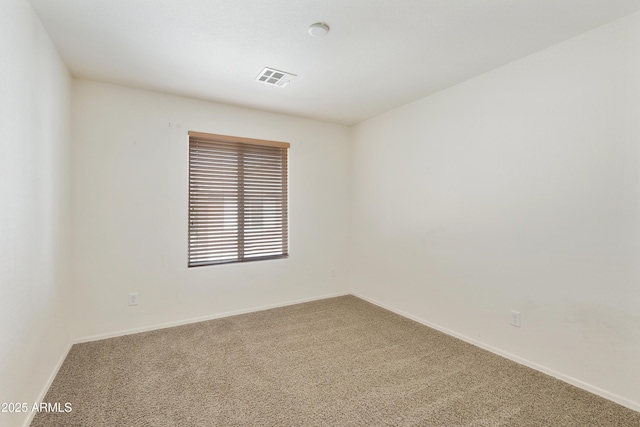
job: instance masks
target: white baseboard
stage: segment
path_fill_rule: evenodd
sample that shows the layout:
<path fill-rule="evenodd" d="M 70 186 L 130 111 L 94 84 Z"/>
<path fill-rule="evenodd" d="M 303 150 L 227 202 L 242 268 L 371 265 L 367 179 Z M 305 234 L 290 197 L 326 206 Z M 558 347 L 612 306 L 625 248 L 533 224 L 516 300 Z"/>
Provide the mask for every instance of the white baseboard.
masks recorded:
<path fill-rule="evenodd" d="M 116 337 L 144 332 L 178 326 L 237 315 L 261 311 L 265 310 L 308 302 L 342 296 L 349 295 L 349 292 L 342 292 L 333 294 L 326 295 L 278 303 L 238 310 L 182 320 L 153 325 L 107 333 L 78 338 L 74 340 L 74 343 L 81 343 Z"/>
<path fill-rule="evenodd" d="M 636 411 L 640 412 L 640 403 L 628 399 L 575 378 L 549 368 L 487 344 L 454 331 L 405 312 L 355 292 L 351 292 L 352 295 L 385 309 L 439 331 L 474 345 L 488 351 L 551 376 L 565 382 Z"/>
<path fill-rule="evenodd" d="M 48 391 L 50 387 L 58 373 L 72 346 L 74 342 L 69 342 L 66 349 L 61 356 L 55 366 L 47 381 L 41 390 L 37 398 L 34 402 L 43 402 Z M 37 412 L 30 411 L 23 425 L 25 427 L 29 427 L 35 416 Z"/>

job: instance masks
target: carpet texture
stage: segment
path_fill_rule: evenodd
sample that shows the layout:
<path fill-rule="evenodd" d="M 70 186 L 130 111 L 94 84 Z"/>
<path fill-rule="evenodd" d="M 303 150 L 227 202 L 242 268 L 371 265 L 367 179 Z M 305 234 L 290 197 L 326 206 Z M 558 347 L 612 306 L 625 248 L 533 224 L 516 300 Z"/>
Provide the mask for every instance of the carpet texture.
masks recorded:
<path fill-rule="evenodd" d="M 71 413 L 38 413 L 32 423 L 32 427 L 55 426 L 181 426 L 581 426 L 640 426 L 640 414 L 582 390 L 353 297 L 346 296 L 93 342 L 74 345 L 44 400 L 49 402 L 71 402 Z"/>

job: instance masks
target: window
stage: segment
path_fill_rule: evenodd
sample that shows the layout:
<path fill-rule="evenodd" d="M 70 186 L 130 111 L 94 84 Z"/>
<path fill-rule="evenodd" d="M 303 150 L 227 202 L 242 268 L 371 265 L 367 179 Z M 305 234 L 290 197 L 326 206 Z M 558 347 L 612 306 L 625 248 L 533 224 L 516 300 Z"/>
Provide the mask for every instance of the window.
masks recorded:
<path fill-rule="evenodd" d="M 193 132 L 189 132 L 189 223 L 188 266 L 192 267 L 224 263 L 288 257 L 288 214 L 287 167 L 288 143 L 258 140 Z"/>

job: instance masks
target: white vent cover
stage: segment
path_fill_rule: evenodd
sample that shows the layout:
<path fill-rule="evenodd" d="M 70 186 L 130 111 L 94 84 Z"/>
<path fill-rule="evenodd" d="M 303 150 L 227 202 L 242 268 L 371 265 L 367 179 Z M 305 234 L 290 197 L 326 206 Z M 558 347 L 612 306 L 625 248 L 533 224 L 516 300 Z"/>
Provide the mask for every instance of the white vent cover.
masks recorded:
<path fill-rule="evenodd" d="M 292 81 L 297 75 L 265 67 L 261 72 L 256 78 L 256 81 L 271 85 L 280 87 L 284 87 Z"/>

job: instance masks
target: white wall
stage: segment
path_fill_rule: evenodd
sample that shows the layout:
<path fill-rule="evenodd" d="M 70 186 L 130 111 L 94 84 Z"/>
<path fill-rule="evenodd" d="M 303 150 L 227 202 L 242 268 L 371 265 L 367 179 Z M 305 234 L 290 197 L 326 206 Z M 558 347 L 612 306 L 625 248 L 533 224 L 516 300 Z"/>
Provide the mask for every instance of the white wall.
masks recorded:
<path fill-rule="evenodd" d="M 76 315 L 78 319 L 75 334 L 81 338 L 90 337 L 292 301 L 347 292 L 348 156 L 348 128 L 341 126 L 82 80 L 74 80 L 72 105 L 73 183 L 73 248 Z M 290 257 L 286 259 L 192 268 L 187 268 L 188 139 L 189 130 L 204 132 L 290 142 Z M 139 306 L 129 307 L 127 299 L 129 292 L 139 292 Z M 337 277 L 330 277 L 331 267 L 337 268 Z"/>
<path fill-rule="evenodd" d="M 353 134 L 352 290 L 361 295 L 549 371 L 640 411 L 640 164 L 640 14 L 634 15 L 355 126 Z M 521 311 L 522 328 L 509 326 L 509 309 Z"/>
<path fill-rule="evenodd" d="M 71 340 L 65 308 L 68 303 L 68 217 L 70 209 L 68 173 L 70 76 L 28 2 L 24 0 L 3 0 L 0 4 L 0 402 L 35 402 L 61 358 L 65 355 Z M 0 413 L 0 425 L 22 425 L 27 415 Z"/>

